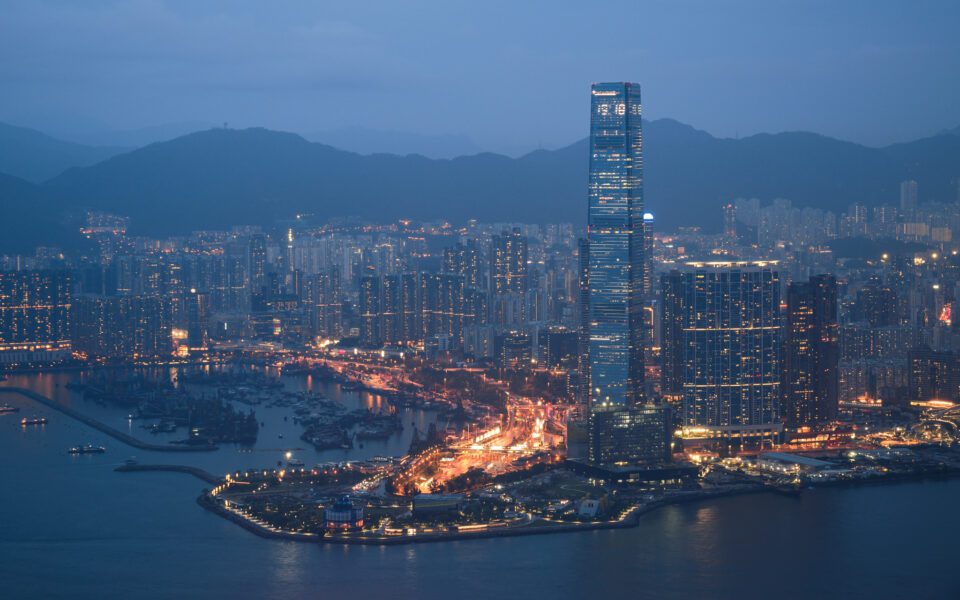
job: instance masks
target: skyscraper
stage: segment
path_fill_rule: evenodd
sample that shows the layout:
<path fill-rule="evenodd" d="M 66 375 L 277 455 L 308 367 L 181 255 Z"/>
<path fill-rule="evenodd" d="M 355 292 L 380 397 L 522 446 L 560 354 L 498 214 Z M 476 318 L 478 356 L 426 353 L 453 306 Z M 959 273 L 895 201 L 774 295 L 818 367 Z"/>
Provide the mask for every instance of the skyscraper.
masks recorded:
<path fill-rule="evenodd" d="M 595 465 L 639 464 L 669 459 L 669 414 L 663 406 L 644 404 L 643 323 L 643 299 L 645 270 L 641 114 L 640 86 L 634 83 L 594 83 L 591 95 L 590 155 L 588 201 L 588 232 L 586 258 L 587 296 L 584 301 L 587 316 L 589 366 L 585 371 L 589 381 L 589 461 Z"/>
<path fill-rule="evenodd" d="M 692 263 L 663 276 L 664 392 L 671 393 L 680 392 L 683 407 L 682 422 L 686 435 L 703 436 L 739 443 L 754 443 L 778 435 L 780 430 L 781 331 L 780 316 L 780 277 L 769 263 L 717 262 L 713 263 Z"/>
<path fill-rule="evenodd" d="M 643 400 L 642 301 L 644 267 L 643 252 L 643 198 L 641 114 L 640 85 L 633 83 L 603 83 L 593 85 L 591 107 L 590 156 L 588 197 L 589 287 L 588 302 L 591 408 L 629 407 Z"/>
<path fill-rule="evenodd" d="M 643 214 L 643 236 L 644 240 L 643 247 L 643 297 L 648 302 L 652 299 L 654 291 L 653 284 L 653 244 L 654 214 L 647 212 Z"/>
<path fill-rule="evenodd" d="M 798 427 L 822 423 L 836 417 L 838 402 L 839 334 L 836 278 L 831 275 L 811 276 L 808 282 L 792 282 L 787 288 L 787 318 L 785 338 L 783 396 L 784 400 L 783 413 L 787 427 Z"/>
<path fill-rule="evenodd" d="M 0 364 L 52 363 L 68 358 L 71 350 L 71 329 L 70 322 L 72 298 L 72 280 L 69 272 L 61 270 L 0 271 Z"/>
<path fill-rule="evenodd" d="M 528 284 L 527 275 L 528 245 L 526 237 L 519 228 L 515 228 L 511 231 L 504 231 L 499 235 L 494 235 L 491 242 L 490 263 L 491 289 L 494 294 L 519 293 L 526 293 Z M 458 272 L 467 274 L 467 268 Z M 469 268 L 469 262 L 465 266 Z"/>

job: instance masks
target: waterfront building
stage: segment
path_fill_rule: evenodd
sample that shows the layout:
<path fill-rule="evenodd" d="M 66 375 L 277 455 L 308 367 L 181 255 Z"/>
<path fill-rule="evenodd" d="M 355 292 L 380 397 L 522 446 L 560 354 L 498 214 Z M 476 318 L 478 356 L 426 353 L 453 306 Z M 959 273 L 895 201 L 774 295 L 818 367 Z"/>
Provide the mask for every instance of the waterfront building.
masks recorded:
<path fill-rule="evenodd" d="M 70 317 L 72 301 L 72 279 L 69 272 L 62 270 L 21 270 L 0 272 L 0 364 L 54 363 L 69 358 L 71 350 L 71 335 Z"/>
<path fill-rule="evenodd" d="M 807 282 L 792 282 L 787 289 L 787 311 L 785 333 L 783 396 L 783 416 L 788 427 L 799 427 L 823 423 L 836 417 L 838 402 L 839 341 L 837 306 L 837 282 L 833 275 L 813 275 Z"/>
<path fill-rule="evenodd" d="M 782 428 L 780 421 L 781 350 L 780 277 L 772 262 L 697 262 L 663 275 L 664 388 L 679 391 L 682 401 L 681 421 L 685 438 L 723 440 L 734 444 L 759 442 L 778 435 Z"/>
<path fill-rule="evenodd" d="M 641 404 L 630 407 L 608 410 L 591 410 L 589 415 L 591 435 L 589 439 L 588 456 L 590 462 L 598 465 L 637 464 L 665 462 L 670 460 L 671 420 L 670 411 L 665 407 L 652 404 Z"/>
<path fill-rule="evenodd" d="M 339 500 L 324 510 L 324 514 L 325 526 L 328 531 L 356 531 L 362 529 L 364 524 L 364 510 L 362 506 L 355 505 L 349 497 L 344 497 Z"/>
<path fill-rule="evenodd" d="M 598 409 L 633 406 L 643 401 L 642 297 L 644 268 L 643 245 L 643 198 L 641 112 L 640 85 L 633 83 L 603 83 L 593 85 L 591 96 L 590 155 L 588 199 L 588 269 L 589 287 L 588 308 L 591 408 Z"/>
<path fill-rule="evenodd" d="M 581 289 L 587 291 L 580 304 L 586 321 L 586 348 L 589 362 L 585 370 L 589 402 L 589 460 L 593 465 L 638 464 L 662 461 L 669 458 L 669 415 L 664 407 L 645 403 L 643 303 L 645 278 L 651 276 L 645 250 L 645 231 L 652 231 L 652 222 L 645 228 L 643 192 L 642 119 L 640 86 L 635 83 L 601 83 L 593 85 L 591 92 L 590 157 L 588 184 L 588 233 L 586 247 L 581 246 Z"/>
<path fill-rule="evenodd" d="M 73 346 L 75 350 L 90 359 L 96 358 L 146 360 L 169 358 L 173 350 L 169 298 L 153 295 L 117 296 L 81 295 L 76 298 L 72 306 Z"/>

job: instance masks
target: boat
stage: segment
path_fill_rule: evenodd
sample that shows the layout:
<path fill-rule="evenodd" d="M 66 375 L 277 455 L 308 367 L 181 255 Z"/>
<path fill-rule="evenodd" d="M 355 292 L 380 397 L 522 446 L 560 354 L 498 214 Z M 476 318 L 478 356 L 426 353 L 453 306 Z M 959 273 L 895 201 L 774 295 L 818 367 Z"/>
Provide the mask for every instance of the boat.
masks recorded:
<path fill-rule="evenodd" d="M 22 426 L 38 425 L 43 425 L 47 424 L 48 420 L 43 417 L 33 417 L 31 418 L 24 418 L 20 421 Z"/>
<path fill-rule="evenodd" d="M 87 444 L 80 446 L 72 447 L 68 449 L 68 453 L 73 454 L 95 454 L 104 453 L 106 450 L 106 448 L 102 446 L 95 446 L 91 444 Z"/>
<path fill-rule="evenodd" d="M 12 413 L 19 412 L 20 408 L 4 404 L 6 405 L 0 406 L 0 414 L 7 414 Z"/>
<path fill-rule="evenodd" d="M 291 467 L 303 467 L 305 463 L 301 460 L 296 458 L 292 458 L 287 461 L 288 466 Z"/>

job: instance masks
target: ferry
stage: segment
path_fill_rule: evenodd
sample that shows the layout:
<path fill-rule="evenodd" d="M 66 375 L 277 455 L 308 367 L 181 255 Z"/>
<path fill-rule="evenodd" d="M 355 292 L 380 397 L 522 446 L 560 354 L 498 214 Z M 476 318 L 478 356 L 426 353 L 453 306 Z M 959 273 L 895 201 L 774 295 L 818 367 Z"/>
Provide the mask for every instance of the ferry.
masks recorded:
<path fill-rule="evenodd" d="M 5 404 L 5 405 L 0 406 L 0 414 L 6 414 L 18 412 L 21 410 L 17 407 Z"/>
<path fill-rule="evenodd" d="M 24 418 L 20 421 L 22 426 L 38 425 L 43 425 L 47 424 L 48 420 L 44 417 L 34 417 L 32 418 Z"/>
<path fill-rule="evenodd" d="M 102 446 L 94 446 L 91 444 L 86 444 L 82 446 L 72 447 L 68 449 L 68 453 L 73 454 L 95 454 L 104 453 L 106 450 L 106 448 Z"/>

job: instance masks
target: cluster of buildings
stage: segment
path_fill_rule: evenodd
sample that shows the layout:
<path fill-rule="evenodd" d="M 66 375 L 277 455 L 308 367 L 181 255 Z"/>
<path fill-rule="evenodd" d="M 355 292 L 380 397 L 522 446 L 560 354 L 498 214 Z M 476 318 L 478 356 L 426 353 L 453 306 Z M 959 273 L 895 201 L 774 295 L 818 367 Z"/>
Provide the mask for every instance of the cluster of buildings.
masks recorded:
<path fill-rule="evenodd" d="M 393 349 L 505 369 L 548 370 L 566 375 L 571 413 L 567 442 L 571 456 L 595 467 L 662 466 L 680 446 L 760 447 L 835 420 L 845 405 L 899 407 L 935 400 L 960 401 L 960 318 L 954 315 L 960 290 L 960 258 L 951 243 L 960 221 L 960 203 L 920 202 L 917 182 L 903 182 L 899 206 L 867 208 L 856 202 L 840 217 L 823 210 L 793 208 L 789 201 L 737 200 L 723 205 L 721 231 L 705 233 L 693 226 L 674 233 L 654 232 L 654 218 L 644 207 L 640 87 L 633 83 L 594 84 L 591 95 L 588 225 L 585 236 L 569 224 L 400 222 L 380 225 L 349 218 L 318 223 L 308 214 L 264 227 L 246 226 L 159 240 L 129 235 L 125 217 L 91 213 L 82 231 L 92 250 L 72 259 L 54 248 L 40 248 L 34 257 L 2 257 L 0 272 L 0 365 L 29 367 L 70 361 L 157 361 L 249 346 L 303 348 L 333 344 L 364 349 Z M 839 255 L 827 243 L 839 236 L 892 247 L 871 256 Z"/>

